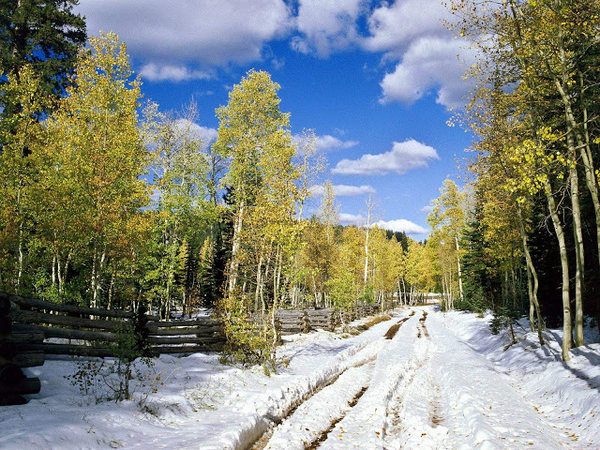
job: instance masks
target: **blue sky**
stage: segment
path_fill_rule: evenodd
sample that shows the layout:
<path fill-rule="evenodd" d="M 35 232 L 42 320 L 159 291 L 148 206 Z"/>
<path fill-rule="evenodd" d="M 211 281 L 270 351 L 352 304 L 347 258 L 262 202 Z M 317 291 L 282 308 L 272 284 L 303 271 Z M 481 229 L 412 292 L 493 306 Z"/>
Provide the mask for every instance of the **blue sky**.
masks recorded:
<path fill-rule="evenodd" d="M 189 0 L 82 0 L 77 12 L 85 14 L 90 36 L 101 31 L 115 31 L 128 46 L 134 70 L 142 75 L 144 95 L 159 104 L 162 110 L 179 110 L 194 97 L 200 111 L 199 128 L 207 140 L 215 136 L 218 123 L 214 113 L 216 107 L 226 104 L 228 91 L 252 68 L 270 72 L 274 81 L 280 84 L 281 110 L 291 113 L 292 134 L 299 135 L 305 129 L 313 129 L 317 135 L 319 151 L 327 158 L 328 166 L 321 178 L 331 180 L 336 189 L 342 224 L 361 223 L 366 215 L 366 201 L 369 193 L 376 202 L 375 218 L 386 228 L 406 232 L 418 240 L 427 236 L 427 208 L 447 176 L 456 179 L 460 172 L 457 166 L 470 142 L 470 136 L 459 128 L 447 126 L 451 108 L 460 108 L 469 88 L 462 76 L 473 57 L 462 41 L 453 37 L 442 22 L 451 18 L 439 0 L 368 1 L 364 0 Z M 308 213 L 316 211 L 319 201 L 318 194 L 309 204 Z"/>

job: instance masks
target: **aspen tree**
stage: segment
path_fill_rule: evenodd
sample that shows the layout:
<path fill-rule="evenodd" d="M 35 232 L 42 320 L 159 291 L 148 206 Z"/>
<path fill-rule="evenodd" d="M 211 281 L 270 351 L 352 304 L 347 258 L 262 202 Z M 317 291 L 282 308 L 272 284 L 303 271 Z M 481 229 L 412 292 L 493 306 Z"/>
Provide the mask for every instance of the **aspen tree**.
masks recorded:
<path fill-rule="evenodd" d="M 279 87 L 267 72 L 251 70 L 230 93 L 228 105 L 216 109 L 220 122 L 215 150 L 230 161 L 229 172 L 222 178 L 222 184 L 229 187 L 233 194 L 233 232 L 231 254 L 227 276 L 227 288 L 222 310 L 230 331 L 229 336 L 242 352 L 247 352 L 244 356 L 268 364 L 273 363 L 274 345 L 278 339 L 274 313 L 281 303 L 290 279 L 290 273 L 300 234 L 299 222 L 295 220 L 296 206 L 301 197 L 296 184 L 300 175 L 292 160 L 296 152 L 289 129 L 289 114 L 280 112 L 280 100 L 277 94 Z M 260 305 L 263 315 L 263 326 L 259 329 L 248 328 L 245 318 L 252 307 Z"/>
<path fill-rule="evenodd" d="M 7 96 L 20 105 L 19 111 L 2 120 L 4 126 L 0 126 L 0 285 L 18 294 L 22 293 L 22 283 L 30 241 L 34 233 L 32 226 L 39 219 L 34 219 L 36 206 L 33 194 L 36 183 L 38 159 L 30 158 L 34 151 L 44 146 L 47 141 L 46 130 L 37 118 L 50 105 L 50 100 L 43 95 L 41 82 L 35 74 L 31 66 L 24 66 L 19 73 L 10 73 L 3 88 L 3 95 Z"/>
<path fill-rule="evenodd" d="M 579 203 L 579 167 L 584 173 L 596 220 L 596 240 L 600 247 L 600 207 L 597 174 L 593 164 L 592 140 L 590 132 L 597 120 L 596 116 L 589 114 L 591 103 L 589 95 L 596 89 L 598 75 L 598 25 L 600 6 L 596 0 L 577 2 L 558 0 L 521 1 L 507 0 L 500 3 L 464 1 L 452 2 L 452 8 L 461 19 L 458 29 L 460 34 L 469 36 L 487 60 L 478 70 L 485 75 L 490 69 L 500 72 L 502 88 L 520 93 L 522 100 L 518 105 L 519 116 L 529 128 L 529 147 L 535 154 L 546 153 L 564 164 L 563 169 L 554 172 L 542 166 L 545 174 L 544 186 L 549 212 L 553 222 L 561 256 L 563 310 L 564 324 L 563 359 L 569 359 L 568 351 L 571 345 L 571 317 L 569 287 L 569 262 L 564 228 L 557 208 L 564 190 L 568 189 L 571 205 L 575 261 L 575 341 L 577 345 L 583 344 L 583 288 L 584 256 Z"/>
<path fill-rule="evenodd" d="M 196 105 L 193 101 L 177 114 L 168 114 L 158 118 L 155 137 L 155 147 L 151 169 L 153 173 L 153 182 L 157 196 L 156 207 L 154 211 L 156 240 L 156 261 L 159 265 L 153 285 L 152 294 L 158 298 L 160 315 L 166 317 L 171 306 L 176 299 L 182 301 L 185 312 L 189 311 L 192 294 L 189 280 L 196 276 L 192 272 L 194 264 L 203 242 L 203 231 L 208 228 L 208 215 L 209 205 L 206 178 L 208 167 L 207 155 L 202 151 L 203 143 L 197 132 L 198 111 Z M 186 252 L 182 252 L 183 243 L 193 247 Z M 182 261 L 184 255 L 187 261 Z"/>
<path fill-rule="evenodd" d="M 113 32 L 90 38 L 91 48 L 80 51 L 76 64 L 76 83 L 69 87 L 56 112 L 50 116 L 48 125 L 53 140 L 48 149 L 48 157 L 53 163 L 47 172 L 48 192 L 52 192 L 61 203 L 55 206 L 63 215 L 67 229 L 76 230 L 81 240 L 77 250 L 85 249 L 85 254 L 79 255 L 89 272 L 89 306 L 99 306 L 108 265 L 111 260 L 130 259 L 148 229 L 146 218 L 139 210 L 150 201 L 147 183 L 141 179 L 149 162 L 149 153 L 143 145 L 139 130 L 138 109 L 140 96 L 140 80 L 133 79 L 125 46 Z"/>
<path fill-rule="evenodd" d="M 441 195 L 433 201 L 433 209 L 426 219 L 432 228 L 432 239 L 438 242 L 442 266 L 445 273 L 445 280 L 447 287 L 447 292 L 450 294 L 454 278 L 458 286 L 458 298 L 463 301 L 463 295 L 461 265 L 461 251 L 460 244 L 461 234 L 466 222 L 466 196 L 452 180 L 446 179 L 440 191 Z M 452 310 L 453 294 L 448 295 L 449 302 L 447 306 Z"/>

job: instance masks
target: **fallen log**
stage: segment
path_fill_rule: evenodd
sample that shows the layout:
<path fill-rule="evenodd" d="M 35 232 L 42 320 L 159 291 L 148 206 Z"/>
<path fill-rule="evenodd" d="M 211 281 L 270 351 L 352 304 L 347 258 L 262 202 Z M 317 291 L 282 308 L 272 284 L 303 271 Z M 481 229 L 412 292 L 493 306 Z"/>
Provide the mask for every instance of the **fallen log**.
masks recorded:
<path fill-rule="evenodd" d="M 45 356 L 43 352 L 38 351 L 36 352 L 23 352 L 17 355 L 12 359 L 15 365 L 21 368 L 42 366 L 45 362 Z"/>
<path fill-rule="evenodd" d="M 15 396 L 35 394 L 39 393 L 41 388 L 41 384 L 39 378 L 25 378 L 25 377 L 12 384 L 7 384 L 3 382 L 0 382 L 0 398 L 10 396 Z"/>

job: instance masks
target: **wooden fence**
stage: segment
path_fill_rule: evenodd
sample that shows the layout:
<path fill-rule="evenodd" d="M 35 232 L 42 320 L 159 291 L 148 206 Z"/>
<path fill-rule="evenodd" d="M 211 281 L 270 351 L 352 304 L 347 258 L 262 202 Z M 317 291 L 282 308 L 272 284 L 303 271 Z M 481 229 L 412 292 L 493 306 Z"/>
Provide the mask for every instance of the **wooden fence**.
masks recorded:
<path fill-rule="evenodd" d="M 216 319 L 205 317 L 192 320 L 179 320 L 161 321 L 141 307 L 137 311 L 109 310 L 68 305 L 0 293 L 0 405 L 23 403 L 22 395 L 38 393 L 40 389 L 40 379 L 25 377 L 20 368 L 44 365 L 45 354 L 103 357 L 119 356 L 126 339 L 127 346 L 148 356 L 156 356 L 167 353 L 190 353 L 206 351 L 221 351 L 226 342 L 222 326 Z M 360 317 L 377 313 L 377 307 L 371 306 L 341 312 L 333 309 L 311 310 L 278 310 L 276 314 L 277 324 L 282 334 L 304 333 L 316 329 L 332 331 L 339 325 Z"/>
<path fill-rule="evenodd" d="M 39 342 L 43 341 L 43 335 L 23 329 L 13 322 L 11 303 L 7 295 L 0 294 L 0 405 L 7 405 L 24 404 L 27 400 L 22 396 L 40 392 L 41 384 L 39 378 L 27 378 L 21 368 L 41 365 L 44 361 L 44 355 L 40 352 L 19 352 L 18 346 L 25 342 Z"/>
<path fill-rule="evenodd" d="M 202 351 L 220 351 L 225 343 L 225 336 L 218 322 L 210 317 L 193 320 L 159 321 L 157 317 L 147 314 L 143 308 L 136 311 L 108 310 L 53 303 L 0 292 L 0 405 L 24 403 L 23 395 L 38 393 L 40 389 L 39 379 L 25 377 L 20 368 L 44 365 L 45 354 L 105 357 L 118 356 L 125 345 L 148 356 L 170 353 L 190 353 Z"/>
<path fill-rule="evenodd" d="M 379 311 L 378 305 L 366 305 L 342 311 L 331 309 L 280 310 L 275 313 L 279 329 L 282 335 L 308 332 L 312 330 L 321 329 L 328 331 L 332 331 L 337 327 L 343 323 L 347 323 L 358 318 L 364 317 L 375 314 Z"/>
<path fill-rule="evenodd" d="M 27 342 L 21 344 L 20 349 L 24 351 L 39 351 L 45 354 L 51 354 L 104 357 L 115 356 L 115 347 L 129 340 L 128 345 L 149 355 L 156 355 L 166 353 L 189 353 L 201 351 L 220 351 L 226 339 L 217 320 L 209 318 L 200 318 L 192 320 L 159 321 L 157 317 L 146 313 L 145 308 L 141 307 L 137 311 L 109 310 L 60 304 L 12 295 L 7 297 L 19 307 L 12 309 L 13 320 L 31 332 L 43 333 L 43 342 Z"/>

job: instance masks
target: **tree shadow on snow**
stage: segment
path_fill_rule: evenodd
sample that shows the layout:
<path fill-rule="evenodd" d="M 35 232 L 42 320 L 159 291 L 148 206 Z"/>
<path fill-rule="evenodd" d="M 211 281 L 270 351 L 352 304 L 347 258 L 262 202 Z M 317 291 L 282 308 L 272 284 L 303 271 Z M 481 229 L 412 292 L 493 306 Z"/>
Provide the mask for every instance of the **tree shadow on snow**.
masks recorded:
<path fill-rule="evenodd" d="M 579 379 L 587 383 L 590 388 L 599 392 L 600 394 L 600 375 L 591 378 L 585 371 L 572 366 L 567 362 L 564 361 L 556 355 L 561 364 L 575 376 Z M 582 356 L 587 359 L 592 367 L 600 365 L 600 355 L 596 352 L 593 351 L 586 346 L 571 349 L 571 353 L 575 356 Z M 557 333 L 547 330 L 556 340 L 562 346 L 562 339 Z"/>

